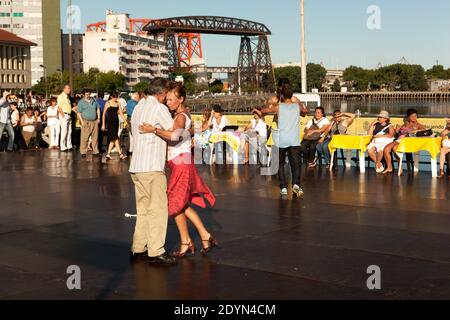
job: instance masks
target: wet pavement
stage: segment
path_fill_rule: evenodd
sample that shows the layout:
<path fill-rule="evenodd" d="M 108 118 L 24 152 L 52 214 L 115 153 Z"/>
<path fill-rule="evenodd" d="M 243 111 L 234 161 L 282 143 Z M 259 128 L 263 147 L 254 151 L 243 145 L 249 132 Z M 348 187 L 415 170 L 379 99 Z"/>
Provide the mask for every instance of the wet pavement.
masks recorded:
<path fill-rule="evenodd" d="M 428 172 L 398 178 L 378 176 L 372 170 L 361 176 L 356 169 L 340 168 L 333 176 L 323 170 L 303 172 L 304 200 L 280 199 L 275 177 L 260 176 L 257 166 L 234 166 L 199 167 L 200 172 L 217 196 L 217 207 L 198 211 L 207 226 L 219 240 L 221 246 L 205 258 L 200 255 L 182 260 L 176 267 L 156 266 L 143 261 L 130 264 L 128 257 L 135 219 L 123 217 L 125 213 L 135 213 L 133 186 L 128 171 L 128 162 L 107 162 L 95 158 L 81 159 L 80 154 L 52 151 L 0 153 L 0 299 L 401 299 L 450 298 L 450 181 L 433 179 Z M 367 268 L 372 264 L 381 268 L 381 290 L 370 291 L 367 287 Z M 74 264 L 81 268 L 81 290 L 68 290 L 66 269 Z M 179 241 L 175 224 L 170 221 L 167 245 L 169 251 L 176 250 Z M 197 247 L 201 246 L 199 238 L 192 229 Z"/>

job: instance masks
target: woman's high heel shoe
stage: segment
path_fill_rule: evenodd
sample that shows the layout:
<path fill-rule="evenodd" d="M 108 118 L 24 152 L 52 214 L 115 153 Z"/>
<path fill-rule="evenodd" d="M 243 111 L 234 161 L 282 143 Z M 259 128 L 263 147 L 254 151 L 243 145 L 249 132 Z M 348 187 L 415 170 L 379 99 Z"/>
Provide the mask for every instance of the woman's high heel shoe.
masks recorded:
<path fill-rule="evenodd" d="M 444 170 L 440 170 L 440 173 L 438 177 L 439 179 L 443 179 L 445 177 Z"/>
<path fill-rule="evenodd" d="M 189 241 L 191 242 L 185 244 L 183 243 L 180 244 L 180 250 L 173 253 L 172 256 L 179 258 L 183 258 L 187 256 L 189 253 L 193 255 L 195 254 L 195 247 L 192 241 Z M 188 248 L 184 251 L 181 251 L 181 248 L 184 246 Z"/>
<path fill-rule="evenodd" d="M 202 250 L 201 251 L 202 254 L 205 255 L 213 249 L 213 248 L 218 246 L 219 245 L 216 239 L 211 235 L 210 234 L 210 238 L 207 240 L 202 240 L 203 243 L 207 243 L 208 245 L 207 247 L 203 246 Z"/>

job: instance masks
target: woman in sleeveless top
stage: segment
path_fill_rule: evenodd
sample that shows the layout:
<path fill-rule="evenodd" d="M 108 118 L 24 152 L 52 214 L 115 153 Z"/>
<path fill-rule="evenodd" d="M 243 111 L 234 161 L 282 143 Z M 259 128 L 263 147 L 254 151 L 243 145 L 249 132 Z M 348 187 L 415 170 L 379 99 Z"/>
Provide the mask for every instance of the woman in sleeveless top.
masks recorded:
<path fill-rule="evenodd" d="M 368 135 L 373 136 L 373 140 L 367 147 L 369 157 L 375 162 L 375 169 L 377 173 L 382 173 L 384 169 L 382 162 L 384 154 L 383 152 L 385 147 L 391 143 L 394 139 L 395 131 L 393 127 L 390 123 L 390 117 L 388 111 L 381 111 L 376 121 L 371 124 L 368 131 Z"/>
<path fill-rule="evenodd" d="M 171 170 L 171 174 L 168 189 L 169 215 L 174 218 L 180 234 L 180 238 L 181 242 L 179 251 L 174 252 L 174 256 L 183 257 L 190 253 L 195 254 L 195 247 L 188 230 L 187 221 L 191 221 L 196 228 L 202 241 L 202 254 L 209 252 L 213 247 L 217 246 L 217 242 L 214 237 L 205 227 L 202 221 L 195 210 L 191 207 L 191 203 L 206 209 L 206 204 L 205 199 L 209 202 L 210 206 L 214 206 L 215 202 L 215 197 L 199 175 L 196 168 L 191 151 L 191 137 L 190 130 L 192 125 L 192 121 L 184 105 L 186 98 L 186 92 L 183 86 L 177 83 L 172 85 L 167 96 L 167 104 L 170 110 L 174 115 L 174 127 L 170 130 L 165 131 L 151 126 L 140 126 L 140 132 L 153 133 L 169 142 L 168 153 L 168 164 Z"/>
<path fill-rule="evenodd" d="M 387 164 L 387 167 L 383 174 L 386 175 L 393 173 L 392 160 L 391 152 L 397 157 L 396 153 L 399 146 L 402 138 L 408 137 L 408 136 L 424 129 L 426 127 L 418 122 L 417 111 L 414 109 L 409 109 L 407 112 L 406 120 L 405 124 L 401 127 L 396 129 L 399 135 L 397 140 L 387 145 L 384 149 L 384 157 Z"/>
<path fill-rule="evenodd" d="M 446 123 L 446 127 L 444 131 L 441 134 L 442 140 L 443 138 L 442 145 L 440 156 L 440 173 L 439 178 L 443 178 L 444 176 L 444 167 L 446 159 L 448 154 L 450 154 L 450 118 Z M 450 166 L 450 162 L 446 164 L 448 165 L 446 166 Z M 449 177 L 450 179 L 450 175 L 449 173 Z"/>
<path fill-rule="evenodd" d="M 120 123 L 119 119 L 119 115 L 124 119 L 123 111 L 119 104 L 118 99 L 118 94 L 114 93 L 110 95 L 110 99 L 105 105 L 103 116 L 103 120 L 102 131 L 107 131 L 108 143 L 108 150 L 106 156 L 107 160 L 111 160 L 111 153 L 114 147 L 119 153 L 120 159 L 123 160 L 128 157 L 122 153 L 121 144 L 120 146 L 119 127 Z"/>

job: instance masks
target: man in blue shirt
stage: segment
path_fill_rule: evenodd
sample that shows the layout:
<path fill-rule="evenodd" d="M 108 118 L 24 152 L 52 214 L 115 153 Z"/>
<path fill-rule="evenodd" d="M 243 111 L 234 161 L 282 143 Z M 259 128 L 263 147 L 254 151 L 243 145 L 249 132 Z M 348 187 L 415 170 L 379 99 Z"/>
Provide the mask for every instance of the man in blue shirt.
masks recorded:
<path fill-rule="evenodd" d="M 133 151 L 133 139 L 131 127 L 131 123 L 132 115 L 137 104 L 139 103 L 140 99 L 140 95 L 137 91 L 131 95 L 131 99 L 127 102 L 126 110 L 127 116 L 127 126 L 129 139 L 128 144 L 128 152 L 130 155 Z"/>
<path fill-rule="evenodd" d="M 98 126 L 100 119 L 100 107 L 96 100 L 91 98 L 91 90 L 87 89 L 83 89 L 83 98 L 79 100 L 77 109 L 78 115 L 81 125 L 81 132 L 80 151 L 82 158 L 86 158 L 87 151 L 89 142 L 89 138 L 91 138 L 91 143 L 93 151 L 93 155 L 99 155 L 98 144 Z"/>

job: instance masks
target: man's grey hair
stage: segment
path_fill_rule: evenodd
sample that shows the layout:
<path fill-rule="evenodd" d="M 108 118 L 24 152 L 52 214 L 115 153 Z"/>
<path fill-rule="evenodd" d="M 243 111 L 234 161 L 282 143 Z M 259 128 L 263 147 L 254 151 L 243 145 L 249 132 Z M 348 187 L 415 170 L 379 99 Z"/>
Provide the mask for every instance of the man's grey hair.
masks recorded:
<path fill-rule="evenodd" d="M 160 78 L 154 78 L 149 84 L 145 92 L 146 95 L 157 95 L 166 93 L 168 90 L 170 85 L 170 81 L 168 79 Z"/>

